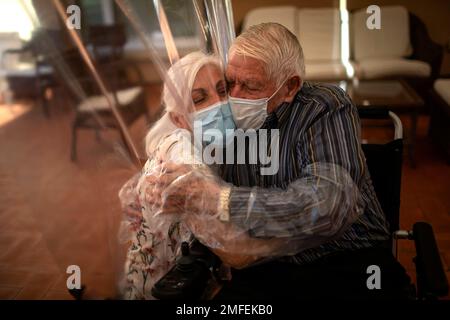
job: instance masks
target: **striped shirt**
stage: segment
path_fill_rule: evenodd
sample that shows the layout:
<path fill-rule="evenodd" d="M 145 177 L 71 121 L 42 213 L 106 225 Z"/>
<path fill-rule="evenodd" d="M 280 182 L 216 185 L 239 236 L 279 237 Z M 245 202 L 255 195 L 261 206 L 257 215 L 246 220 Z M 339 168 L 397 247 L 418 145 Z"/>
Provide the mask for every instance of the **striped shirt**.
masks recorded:
<path fill-rule="evenodd" d="M 234 185 L 231 190 L 229 206 L 231 223 L 248 230 L 250 235 L 257 237 L 282 237 L 286 235 L 286 231 L 302 219 L 298 209 L 304 200 L 300 195 L 296 204 L 292 202 L 292 195 L 284 191 L 305 175 L 308 167 L 314 163 L 335 164 L 345 169 L 359 189 L 359 202 L 363 208 L 363 214 L 338 238 L 281 259 L 298 264 L 308 263 L 329 254 L 341 251 L 371 247 L 386 241 L 389 237 L 387 223 L 374 191 L 361 146 L 359 115 L 356 108 L 346 93 L 338 87 L 330 84 L 312 84 L 306 82 L 290 104 L 286 103 L 282 105 L 266 119 L 262 129 L 279 129 L 280 138 L 279 145 L 279 169 L 276 174 L 267 176 L 260 175 L 260 166 L 256 164 L 222 164 L 221 175 L 224 180 Z M 278 226 L 276 230 L 265 230 L 269 224 L 265 221 L 275 222 Z M 252 197 L 251 209 L 245 204 Z"/>

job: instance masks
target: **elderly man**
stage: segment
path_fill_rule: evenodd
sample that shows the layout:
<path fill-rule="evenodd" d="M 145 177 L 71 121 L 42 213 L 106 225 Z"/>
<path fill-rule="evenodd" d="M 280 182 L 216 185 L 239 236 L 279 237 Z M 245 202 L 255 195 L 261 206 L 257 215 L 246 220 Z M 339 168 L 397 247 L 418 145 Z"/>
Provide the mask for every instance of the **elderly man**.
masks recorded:
<path fill-rule="evenodd" d="M 304 81 L 304 62 L 302 49 L 297 38 L 283 26 L 273 23 L 266 23 L 250 27 L 237 38 L 230 49 L 226 77 L 229 87 L 230 102 L 237 127 L 244 129 L 278 129 L 280 138 L 279 149 L 279 171 L 269 176 L 261 175 L 259 164 L 226 164 L 222 166 L 222 178 L 234 186 L 211 180 L 204 183 L 193 183 L 189 179 L 178 181 L 177 187 L 170 196 L 190 201 L 191 211 L 208 211 L 219 216 L 221 220 L 247 231 L 252 238 L 297 238 L 306 243 L 316 243 L 300 249 L 297 254 L 279 258 L 273 261 L 241 270 L 232 270 L 233 279 L 220 291 L 219 298 L 310 298 L 327 296 L 332 297 L 401 297 L 403 288 L 409 284 L 408 276 L 385 247 L 389 237 L 387 225 L 381 208 L 374 191 L 360 144 L 360 125 L 357 110 L 347 95 L 340 88 L 326 84 L 310 84 Z M 320 178 L 314 176 L 311 165 L 329 164 L 348 174 L 356 187 L 359 192 L 354 204 L 362 208 L 363 214 L 341 233 L 329 233 L 327 238 L 315 242 L 317 235 L 313 229 L 306 233 L 301 224 L 311 202 L 322 204 L 320 215 L 323 224 L 340 224 L 344 219 L 330 219 L 338 211 L 349 211 L 348 198 L 333 198 L 334 189 L 316 187 Z M 368 286 L 367 268 L 372 265 L 380 267 L 380 285 Z M 290 190 L 298 190 L 294 197 Z"/>

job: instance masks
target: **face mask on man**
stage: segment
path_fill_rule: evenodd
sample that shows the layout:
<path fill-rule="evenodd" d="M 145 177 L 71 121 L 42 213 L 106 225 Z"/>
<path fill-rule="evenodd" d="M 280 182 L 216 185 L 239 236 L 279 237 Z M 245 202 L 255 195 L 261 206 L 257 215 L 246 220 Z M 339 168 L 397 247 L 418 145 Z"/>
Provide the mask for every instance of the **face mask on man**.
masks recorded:
<path fill-rule="evenodd" d="M 283 83 L 270 97 L 258 99 L 248 99 L 233 97 L 229 96 L 229 100 L 231 105 L 232 114 L 237 127 L 246 130 L 251 128 L 254 129 L 259 129 L 264 123 L 268 115 L 267 112 L 267 107 L 268 103 L 276 94 L 281 88 L 285 84 Z"/>
<path fill-rule="evenodd" d="M 209 145 L 212 142 L 217 145 L 222 145 L 222 142 L 229 141 L 229 136 L 234 135 L 234 131 L 236 127 L 230 107 L 228 102 L 220 101 L 206 108 L 199 110 L 194 113 L 194 127 L 201 125 L 203 134 L 203 144 Z M 217 135 L 216 136 L 217 130 L 221 133 L 224 141 L 216 141 Z M 214 129 L 216 130 L 209 130 Z"/>

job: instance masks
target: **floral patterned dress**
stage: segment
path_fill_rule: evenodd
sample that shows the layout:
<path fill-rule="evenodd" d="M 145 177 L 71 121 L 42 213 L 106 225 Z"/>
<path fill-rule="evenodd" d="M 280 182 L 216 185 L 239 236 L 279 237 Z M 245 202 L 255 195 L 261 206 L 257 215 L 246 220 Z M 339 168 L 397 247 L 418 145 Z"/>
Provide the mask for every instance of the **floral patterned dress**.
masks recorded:
<path fill-rule="evenodd" d="M 154 299 L 151 294 L 152 287 L 174 264 L 180 250 L 181 242 L 190 240 L 192 235 L 188 228 L 173 215 L 158 215 L 154 207 L 146 200 L 146 196 L 152 191 L 153 186 L 146 183 L 147 174 L 155 174 L 157 159 L 169 160 L 173 162 L 188 163 L 193 159 L 179 159 L 181 153 L 179 147 L 187 144 L 191 147 L 190 135 L 178 129 L 175 133 L 165 139 L 158 149 L 155 158 L 148 160 L 141 172 L 137 174 L 125 183 L 119 193 L 119 197 L 121 201 L 124 218 L 122 222 L 120 234 L 121 241 L 130 243 L 126 258 L 124 276 L 121 286 L 122 295 L 124 299 Z"/>

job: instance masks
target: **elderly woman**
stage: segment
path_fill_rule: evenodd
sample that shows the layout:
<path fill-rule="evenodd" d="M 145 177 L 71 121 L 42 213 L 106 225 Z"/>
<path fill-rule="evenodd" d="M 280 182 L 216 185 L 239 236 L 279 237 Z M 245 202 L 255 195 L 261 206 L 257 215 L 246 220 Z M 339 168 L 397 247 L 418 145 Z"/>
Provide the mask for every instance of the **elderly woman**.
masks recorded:
<path fill-rule="evenodd" d="M 190 239 L 191 233 L 184 223 L 180 222 L 179 216 L 158 216 L 158 199 L 153 198 L 152 185 L 147 183 L 146 176 L 153 174 L 165 174 L 159 165 L 161 161 L 198 166 L 202 163 L 201 154 L 192 141 L 192 132 L 194 121 L 202 126 L 202 129 L 215 129 L 223 131 L 235 128 L 227 98 L 226 87 L 219 59 L 199 52 L 194 52 L 184 57 L 172 66 L 168 72 L 163 91 L 163 101 L 165 113 L 150 130 L 146 138 L 146 151 L 149 159 L 141 172 L 126 183 L 119 193 L 126 219 L 122 225 L 122 240 L 130 242 L 125 265 L 125 277 L 122 289 L 124 299 L 151 299 L 151 287 L 173 266 L 181 241 Z"/>

